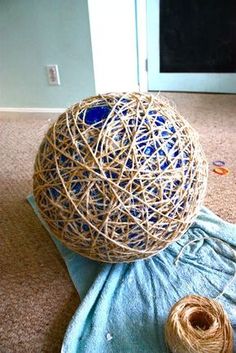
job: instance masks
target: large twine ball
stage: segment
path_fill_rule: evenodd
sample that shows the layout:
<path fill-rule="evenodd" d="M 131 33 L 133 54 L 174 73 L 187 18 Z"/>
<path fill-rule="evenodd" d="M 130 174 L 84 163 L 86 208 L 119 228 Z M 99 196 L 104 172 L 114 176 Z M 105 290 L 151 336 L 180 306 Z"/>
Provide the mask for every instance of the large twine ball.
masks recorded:
<path fill-rule="evenodd" d="M 33 182 L 33 190 L 36 202 L 43 218 L 53 233 L 69 248 L 89 258 L 104 262 L 128 262 L 152 256 L 180 237 L 191 224 L 202 204 L 206 189 L 207 173 L 207 164 L 196 133 L 184 118 L 163 97 L 138 93 L 110 93 L 86 99 L 66 110 L 49 129 L 41 144 L 36 158 Z"/>
<path fill-rule="evenodd" d="M 210 299 L 196 295 L 190 295 L 183 298 L 174 305 L 168 317 L 165 329 L 166 340 L 172 353 L 233 353 L 233 331 L 229 320 L 220 303 Z"/>

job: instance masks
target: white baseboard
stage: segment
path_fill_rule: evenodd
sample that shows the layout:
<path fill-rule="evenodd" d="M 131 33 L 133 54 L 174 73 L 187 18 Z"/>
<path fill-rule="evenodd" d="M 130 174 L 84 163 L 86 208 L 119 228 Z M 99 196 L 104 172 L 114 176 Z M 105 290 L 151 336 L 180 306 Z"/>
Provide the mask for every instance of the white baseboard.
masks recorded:
<path fill-rule="evenodd" d="M 26 107 L 19 107 L 21 108 L 15 107 L 0 107 L 0 112 L 8 112 L 25 113 L 62 113 L 67 109 L 65 108 L 40 108 L 34 107 L 30 108 Z"/>

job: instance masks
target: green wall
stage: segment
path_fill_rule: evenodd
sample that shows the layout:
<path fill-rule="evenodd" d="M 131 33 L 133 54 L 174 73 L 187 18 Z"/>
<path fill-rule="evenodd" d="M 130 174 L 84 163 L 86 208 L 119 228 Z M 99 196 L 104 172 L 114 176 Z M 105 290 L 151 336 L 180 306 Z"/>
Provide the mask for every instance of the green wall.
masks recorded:
<path fill-rule="evenodd" d="M 87 0 L 0 0 L 0 107 L 24 107 L 63 108 L 85 97 L 95 94 L 95 88 L 91 46 Z M 50 86 L 47 81 L 45 66 L 49 64 L 57 64 L 59 69 L 61 86 Z"/>

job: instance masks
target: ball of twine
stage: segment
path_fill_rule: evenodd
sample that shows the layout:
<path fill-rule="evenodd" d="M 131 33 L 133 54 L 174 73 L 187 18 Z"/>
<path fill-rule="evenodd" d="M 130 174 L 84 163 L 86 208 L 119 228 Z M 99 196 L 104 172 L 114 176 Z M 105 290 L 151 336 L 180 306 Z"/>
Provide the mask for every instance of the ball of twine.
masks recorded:
<path fill-rule="evenodd" d="M 233 353 L 233 331 L 226 313 L 224 311 L 220 303 L 210 299 L 196 295 L 190 295 L 183 298 L 174 305 L 168 317 L 165 328 L 165 332 L 166 340 L 172 353 Z"/>
<path fill-rule="evenodd" d="M 43 218 L 53 232 L 67 247 L 89 258 L 104 262 L 128 262 L 152 256 L 181 236 L 191 224 L 201 205 L 206 191 L 207 171 L 207 164 L 196 133 L 184 118 L 163 97 L 137 93 L 111 93 L 88 98 L 73 106 L 60 116 L 50 128 L 42 142 L 36 158 L 33 182 L 33 190 L 36 202 Z"/>

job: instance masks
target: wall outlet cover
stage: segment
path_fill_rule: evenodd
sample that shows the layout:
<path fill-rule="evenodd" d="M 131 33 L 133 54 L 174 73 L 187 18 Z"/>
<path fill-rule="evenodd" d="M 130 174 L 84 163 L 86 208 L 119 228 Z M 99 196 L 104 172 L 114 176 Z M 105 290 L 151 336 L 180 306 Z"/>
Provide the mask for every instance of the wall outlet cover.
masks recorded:
<path fill-rule="evenodd" d="M 52 64 L 54 65 L 48 65 L 46 66 L 47 72 L 48 81 L 49 85 L 60 85 L 60 79 L 59 74 L 58 65 Z"/>

